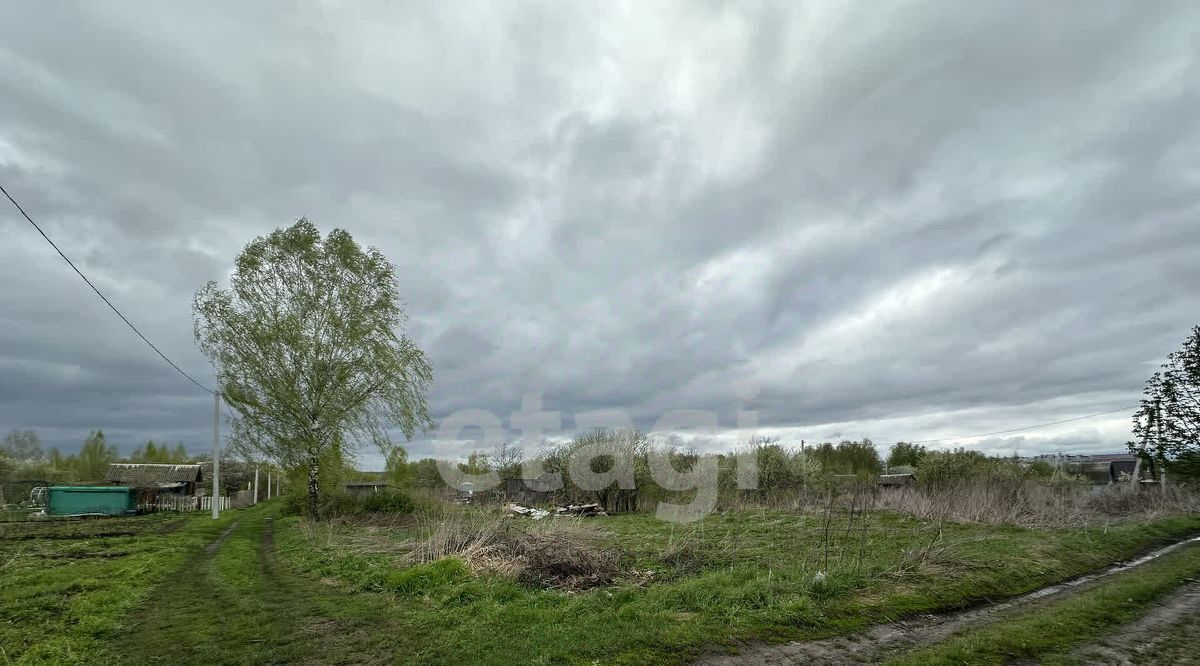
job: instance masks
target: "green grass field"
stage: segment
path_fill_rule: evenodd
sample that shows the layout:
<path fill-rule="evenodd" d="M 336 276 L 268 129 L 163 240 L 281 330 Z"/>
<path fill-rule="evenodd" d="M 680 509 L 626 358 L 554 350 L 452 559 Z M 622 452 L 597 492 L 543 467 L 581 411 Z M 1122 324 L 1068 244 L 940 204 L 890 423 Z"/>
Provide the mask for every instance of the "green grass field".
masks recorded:
<path fill-rule="evenodd" d="M 1015 595 L 1096 569 L 1200 529 L 1200 516 L 1077 530 L 1049 530 L 932 523 L 876 512 L 858 520 L 762 510 L 715 514 L 691 526 L 672 525 L 640 513 L 584 520 L 574 527 L 620 555 L 623 574 L 598 588 L 569 590 L 519 583 L 502 575 L 474 575 L 459 561 L 411 565 L 407 555 L 426 535 L 427 525 L 404 520 L 346 523 L 307 528 L 275 501 L 254 509 L 228 512 L 218 523 L 203 515 L 157 516 L 48 524 L 0 525 L 0 664 L 75 663 L 498 663 L 518 659 L 523 663 L 685 663 L 705 652 L 731 650 L 748 641 L 812 638 L 844 633 L 899 616 Z M 504 529 L 533 529 L 531 522 L 517 520 Z M 233 526 L 218 548 L 205 548 Z"/>
<path fill-rule="evenodd" d="M 653 584 L 630 580 L 608 588 L 580 593 L 530 589 L 500 578 L 429 577 L 424 587 L 399 594 L 389 589 L 397 555 L 362 553 L 360 528 L 343 527 L 344 546 L 335 535 L 314 550 L 289 518 L 283 522 L 287 557 L 299 571 L 341 582 L 347 589 L 395 596 L 394 620 L 412 630 L 412 661 L 423 663 L 493 663 L 516 651 L 530 655 L 530 663 L 683 663 L 704 651 L 758 639 L 775 641 L 819 637 L 844 632 L 906 614 L 962 606 L 978 601 L 1016 595 L 1105 566 L 1166 539 L 1200 528 L 1200 518 L 1173 519 L 1151 524 L 1091 529 L 1043 531 L 963 525 L 936 526 L 897 516 L 876 515 L 865 543 L 840 529 L 828 562 L 820 545 L 824 531 L 820 518 L 770 511 L 715 514 L 693 527 L 681 528 L 642 514 L 615 516 L 601 522 L 612 542 L 630 553 L 635 571 L 656 571 Z M 661 553 L 679 553 L 679 543 L 693 543 L 687 558 L 663 558 Z M 404 528 L 383 534 L 401 544 L 414 534 Z M 823 585 L 814 585 L 813 576 L 819 568 L 831 572 Z"/>

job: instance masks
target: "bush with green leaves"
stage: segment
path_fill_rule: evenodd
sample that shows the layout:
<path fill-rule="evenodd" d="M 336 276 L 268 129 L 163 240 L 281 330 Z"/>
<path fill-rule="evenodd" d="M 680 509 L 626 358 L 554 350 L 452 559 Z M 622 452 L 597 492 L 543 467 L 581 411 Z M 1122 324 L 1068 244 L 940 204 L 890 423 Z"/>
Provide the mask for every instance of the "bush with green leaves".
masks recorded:
<path fill-rule="evenodd" d="M 404 492 L 389 490 L 368 495 L 360 500 L 362 511 L 366 513 L 413 513 L 414 504 L 410 496 Z"/>

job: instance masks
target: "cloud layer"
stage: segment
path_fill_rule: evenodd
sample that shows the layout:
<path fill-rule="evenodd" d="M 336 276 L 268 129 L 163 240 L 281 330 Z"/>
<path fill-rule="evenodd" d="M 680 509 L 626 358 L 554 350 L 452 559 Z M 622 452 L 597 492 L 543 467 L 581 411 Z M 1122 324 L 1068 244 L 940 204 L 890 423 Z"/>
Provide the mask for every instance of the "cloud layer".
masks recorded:
<path fill-rule="evenodd" d="M 0 28 L 0 181 L 147 335 L 197 377 L 212 377 L 191 339 L 190 295 L 208 279 L 224 279 L 245 242 L 303 215 L 383 249 L 398 265 L 414 336 L 435 362 L 434 412 L 480 407 L 506 418 L 531 391 L 565 414 L 620 407 L 645 428 L 670 409 L 715 409 L 730 429 L 737 409 L 757 409 L 759 424 L 789 438 L 932 439 L 1052 421 L 1136 403 L 1142 382 L 1200 314 L 1200 29 L 1200 8 L 1191 3 L 1093 3 L 1088 10 L 1030 2 L 585 4 L 209 3 L 134 4 L 14 5 Z M 0 219 L 0 428 L 35 428 L 51 443 L 74 449 L 91 428 L 103 428 L 127 450 L 148 437 L 208 446 L 212 404 L 134 338 L 12 210 Z M 965 443 L 995 451 L 1114 450 L 1128 438 L 1128 416 L 1119 415 Z M 424 440 L 414 454 L 460 450 Z"/>

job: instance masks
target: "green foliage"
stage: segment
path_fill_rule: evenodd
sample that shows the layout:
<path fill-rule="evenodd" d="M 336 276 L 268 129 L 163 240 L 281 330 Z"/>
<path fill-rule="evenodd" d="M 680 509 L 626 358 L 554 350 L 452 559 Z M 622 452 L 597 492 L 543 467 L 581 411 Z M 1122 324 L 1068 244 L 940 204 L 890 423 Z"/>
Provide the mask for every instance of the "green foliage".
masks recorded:
<path fill-rule="evenodd" d="M 92 432 L 85 441 L 77 458 L 76 466 L 78 478 L 84 481 L 98 481 L 105 477 L 109 465 L 118 459 L 118 452 L 116 447 L 108 444 L 102 431 L 98 430 Z"/>
<path fill-rule="evenodd" d="M 890 449 L 887 461 L 889 468 L 893 467 L 902 466 L 918 467 L 927 453 L 926 448 L 921 445 L 913 444 L 906 442 L 898 442 Z"/>
<path fill-rule="evenodd" d="M 412 499 L 405 493 L 395 490 L 389 490 L 367 495 L 360 500 L 362 511 L 366 513 L 412 513 L 414 506 Z"/>
<path fill-rule="evenodd" d="M 978 481 L 1003 482 L 1014 488 L 1027 481 L 1040 480 L 1060 489 L 1087 485 L 1087 479 L 1053 467 L 1041 461 L 1027 465 L 1016 458 L 989 457 L 978 451 L 960 448 L 949 451 L 931 451 L 926 454 L 916 472 L 918 482 L 925 490 L 944 491 L 967 486 Z"/>
<path fill-rule="evenodd" d="M 387 577 L 387 588 L 395 592 L 407 595 L 421 595 L 437 589 L 462 583 L 470 579 L 470 572 L 461 560 L 454 558 L 443 558 L 427 564 L 414 566 L 394 572 Z"/>
<path fill-rule="evenodd" d="M 336 490 L 330 490 L 322 493 L 319 513 L 319 517 L 347 517 L 368 514 L 408 514 L 414 511 L 414 502 L 408 494 L 398 490 L 390 490 L 359 496 Z M 288 513 L 299 515 L 308 514 L 307 494 L 302 492 L 290 492 L 285 497 L 285 509 Z"/>
<path fill-rule="evenodd" d="M 1028 470 L 1033 477 L 1043 479 L 1049 479 L 1054 475 L 1056 468 L 1048 462 L 1044 460 L 1036 460 L 1028 463 Z"/>
<path fill-rule="evenodd" d="M 408 476 L 413 487 L 429 489 L 445 487 L 445 483 L 438 468 L 437 460 L 432 458 L 425 458 L 408 464 L 409 469 Z"/>
<path fill-rule="evenodd" d="M 145 444 L 135 449 L 128 459 L 129 462 L 142 463 L 177 464 L 184 464 L 191 460 L 183 444 L 179 443 L 173 449 L 166 444 L 156 444 L 152 439 Z"/>
<path fill-rule="evenodd" d="M 1150 377 L 1144 389 L 1141 404 L 1133 418 L 1133 430 L 1136 441 L 1128 443 L 1130 451 L 1156 463 L 1184 460 L 1183 469 L 1188 469 L 1200 452 L 1200 326 L 1195 326 L 1180 350 L 1170 353 L 1159 371 Z"/>
<path fill-rule="evenodd" d="M 396 445 L 387 457 L 384 477 L 389 484 L 396 488 L 404 488 L 410 485 L 412 478 L 412 471 L 407 459 L 407 453 L 404 448 Z"/>
<path fill-rule="evenodd" d="M 843 441 L 836 445 L 825 443 L 812 448 L 811 452 L 821 464 L 823 471 L 827 474 L 841 474 L 865 476 L 878 474 L 882 469 L 882 464 L 877 450 L 871 440 L 865 439 L 861 441 Z"/>
<path fill-rule="evenodd" d="M 305 219 L 250 242 L 239 256 L 229 291 L 211 282 L 197 293 L 193 305 L 196 341 L 216 366 L 221 389 L 238 416 L 233 425 L 234 449 L 308 471 L 309 509 L 315 513 L 319 507 L 321 458 L 333 449 L 349 455 L 359 443 L 374 442 L 387 452 L 390 447 L 389 429 L 398 428 L 408 438 L 431 424 L 425 397 L 433 374 L 425 355 L 410 338 L 397 334 L 404 323 L 394 266 L 375 248 L 362 249 L 346 231 L 337 228 L 323 238 L 313 223 Z"/>
<path fill-rule="evenodd" d="M 779 443 L 776 438 L 751 438 L 745 447 L 735 452 L 734 456 L 721 456 L 719 474 L 721 492 L 727 499 L 736 496 L 751 497 L 766 501 L 795 496 L 798 491 L 825 486 L 825 478 L 820 461 L 811 453 L 796 447 L 788 447 Z M 749 456 L 756 462 L 758 471 L 758 488 L 750 490 L 738 490 L 737 485 L 737 461 Z"/>
<path fill-rule="evenodd" d="M 989 458 L 981 452 L 959 448 L 951 451 L 938 451 L 928 452 L 918 469 L 917 476 L 918 481 L 923 487 L 933 490 L 946 490 L 958 484 L 964 484 L 987 475 L 992 466 Z"/>

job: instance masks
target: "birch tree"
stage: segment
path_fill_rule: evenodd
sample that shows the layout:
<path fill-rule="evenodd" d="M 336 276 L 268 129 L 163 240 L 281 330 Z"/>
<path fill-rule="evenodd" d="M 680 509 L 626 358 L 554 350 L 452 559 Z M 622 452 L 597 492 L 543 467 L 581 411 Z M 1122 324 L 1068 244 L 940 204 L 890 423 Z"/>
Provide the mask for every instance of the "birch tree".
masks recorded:
<path fill-rule="evenodd" d="M 425 397 L 432 380 L 432 370 L 424 352 L 401 331 L 406 319 L 400 304 L 395 268 L 377 248 L 361 248 L 346 230 L 335 229 L 324 237 L 306 218 L 251 242 L 238 257 L 229 290 L 211 281 L 196 294 L 193 305 L 195 337 L 202 351 L 212 360 L 225 401 L 236 412 L 230 446 L 242 454 L 306 470 L 309 514 L 319 516 L 321 461 L 326 454 L 351 455 L 358 446 L 375 444 L 387 455 L 393 446 L 389 433 L 399 431 L 406 438 L 432 426 Z"/>

